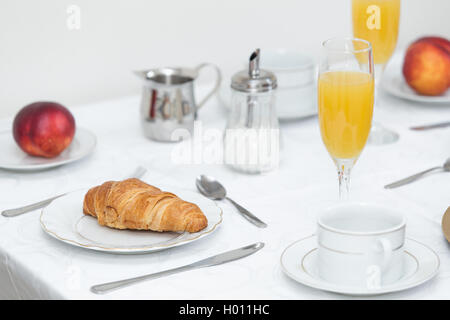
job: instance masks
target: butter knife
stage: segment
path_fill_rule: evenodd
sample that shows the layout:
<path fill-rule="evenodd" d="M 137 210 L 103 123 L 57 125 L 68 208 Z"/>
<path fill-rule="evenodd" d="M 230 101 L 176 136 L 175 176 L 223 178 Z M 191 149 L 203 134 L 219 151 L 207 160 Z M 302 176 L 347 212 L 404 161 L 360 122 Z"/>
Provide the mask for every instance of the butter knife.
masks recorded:
<path fill-rule="evenodd" d="M 67 194 L 68 193 L 63 193 L 65 194 L 60 194 L 56 196 L 28 205 L 21 207 L 12 209 L 8 209 L 1 212 L 4 217 L 13 217 L 29 212 L 45 207 L 49 204 L 54 200 Z"/>
<path fill-rule="evenodd" d="M 183 272 L 195 269 L 213 266 L 229 262 L 246 257 L 255 253 L 264 247 L 264 242 L 257 242 L 257 243 L 219 254 L 190 264 L 175 268 L 159 272 L 127 279 L 101 284 L 92 286 L 91 291 L 96 294 L 102 294 L 138 283 L 138 282 L 150 280 L 159 278 L 181 272 Z"/>
<path fill-rule="evenodd" d="M 450 121 L 448 122 L 439 123 L 435 124 L 427 125 L 411 127 L 410 129 L 413 130 L 420 131 L 427 130 L 431 129 L 442 128 L 450 126 Z"/>
<path fill-rule="evenodd" d="M 64 193 L 53 197 L 28 205 L 12 209 L 3 210 L 1 214 L 5 217 L 13 217 L 21 215 L 25 213 L 33 211 L 42 208 L 46 207 L 48 205 L 54 200 L 67 194 L 68 193 Z M 138 167 L 137 167 L 135 171 L 130 177 L 140 178 L 141 177 L 146 173 L 146 169 L 140 166 Z"/>

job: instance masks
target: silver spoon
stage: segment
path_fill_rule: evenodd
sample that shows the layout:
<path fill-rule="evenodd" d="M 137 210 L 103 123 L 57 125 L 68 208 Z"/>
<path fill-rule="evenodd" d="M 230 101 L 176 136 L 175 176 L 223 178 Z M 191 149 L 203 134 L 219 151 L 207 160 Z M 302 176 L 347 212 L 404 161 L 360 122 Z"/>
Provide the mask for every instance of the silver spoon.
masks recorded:
<path fill-rule="evenodd" d="M 228 197 L 226 195 L 226 191 L 222 184 L 213 178 L 205 175 L 201 175 L 196 178 L 196 184 L 197 188 L 202 194 L 208 198 L 215 200 L 221 200 L 226 199 L 234 205 L 242 216 L 252 223 L 258 227 L 263 228 L 267 227 L 267 224 L 262 221 L 247 210 Z"/>
<path fill-rule="evenodd" d="M 434 167 L 401 180 L 387 185 L 383 188 L 390 189 L 394 188 L 410 183 L 419 179 L 425 175 L 431 172 L 439 170 L 440 171 L 450 172 L 450 157 L 444 164 L 443 166 Z"/>

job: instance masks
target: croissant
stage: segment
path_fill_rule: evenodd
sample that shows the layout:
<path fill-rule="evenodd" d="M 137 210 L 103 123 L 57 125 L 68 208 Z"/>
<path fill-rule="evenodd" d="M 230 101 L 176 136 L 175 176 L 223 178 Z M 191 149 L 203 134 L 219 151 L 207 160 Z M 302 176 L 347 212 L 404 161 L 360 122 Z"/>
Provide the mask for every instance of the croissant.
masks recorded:
<path fill-rule="evenodd" d="M 158 188 L 145 183 L 138 179 L 133 178 L 122 181 L 108 181 L 99 186 L 94 187 L 89 190 L 84 197 L 83 210 L 84 214 L 93 216 L 97 218 L 99 224 L 113 228 L 120 229 L 130 229 L 160 231 L 171 231 L 178 232 L 182 231 L 197 232 L 203 229 L 207 226 L 207 219 L 203 213 L 197 205 L 183 200 L 172 193 L 162 191 Z"/>

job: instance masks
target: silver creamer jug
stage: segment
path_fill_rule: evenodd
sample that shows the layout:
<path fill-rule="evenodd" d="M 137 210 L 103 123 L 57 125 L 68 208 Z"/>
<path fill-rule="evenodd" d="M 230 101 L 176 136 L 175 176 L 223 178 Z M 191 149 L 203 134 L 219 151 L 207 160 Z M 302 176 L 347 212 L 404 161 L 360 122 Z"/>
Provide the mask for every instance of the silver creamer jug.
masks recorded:
<path fill-rule="evenodd" d="M 180 141 L 187 136 L 192 135 L 194 123 L 197 117 L 197 112 L 213 95 L 219 89 L 222 77 L 219 68 L 212 64 L 205 63 L 193 68 L 173 68 L 169 67 L 135 72 L 144 82 L 141 101 L 141 123 L 145 136 L 154 140 L 167 142 Z M 201 69 L 206 67 L 210 67 L 214 69 L 216 73 L 216 80 L 213 88 L 197 105 L 194 92 L 194 83 L 198 76 Z"/>

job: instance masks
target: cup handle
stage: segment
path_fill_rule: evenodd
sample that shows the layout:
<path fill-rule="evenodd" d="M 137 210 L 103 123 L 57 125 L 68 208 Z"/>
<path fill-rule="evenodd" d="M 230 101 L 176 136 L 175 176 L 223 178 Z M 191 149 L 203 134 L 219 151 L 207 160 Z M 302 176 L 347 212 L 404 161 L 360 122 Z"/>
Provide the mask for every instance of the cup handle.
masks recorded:
<path fill-rule="evenodd" d="M 383 271 L 384 271 L 389 264 L 391 260 L 392 256 L 392 246 L 390 241 L 384 238 L 382 238 L 377 241 L 380 245 L 381 245 L 383 254 L 383 261 L 381 266 Z"/>
<path fill-rule="evenodd" d="M 203 63 L 196 67 L 195 70 L 199 74 L 200 70 L 206 67 L 210 67 L 214 69 L 216 73 L 216 81 L 214 86 L 212 90 L 198 103 L 197 108 L 198 109 L 202 107 L 218 90 L 220 87 L 222 80 L 222 75 L 220 70 L 216 65 L 208 63 Z"/>

